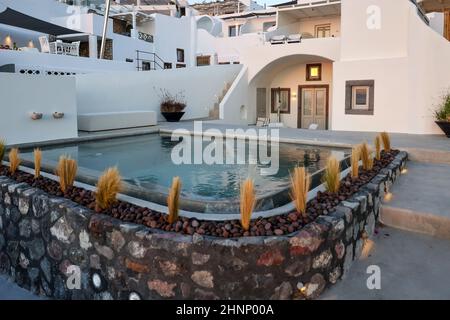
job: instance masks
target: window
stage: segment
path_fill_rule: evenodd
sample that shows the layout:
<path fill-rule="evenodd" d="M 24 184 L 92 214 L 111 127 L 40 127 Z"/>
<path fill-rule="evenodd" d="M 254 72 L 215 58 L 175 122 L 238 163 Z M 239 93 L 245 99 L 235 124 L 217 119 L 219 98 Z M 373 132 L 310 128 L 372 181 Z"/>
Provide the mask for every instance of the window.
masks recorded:
<path fill-rule="evenodd" d="M 280 113 L 286 114 L 290 113 L 290 88 L 272 88 L 271 91 L 271 113 L 278 113 L 278 109 L 280 109 Z"/>
<path fill-rule="evenodd" d="M 205 66 L 210 65 L 210 56 L 197 56 L 197 66 Z"/>
<path fill-rule="evenodd" d="M 165 62 L 164 65 L 164 69 L 172 69 L 172 63 L 169 63 Z"/>
<path fill-rule="evenodd" d="M 178 49 L 176 50 L 177 54 L 177 62 L 181 62 L 181 63 L 185 61 L 184 53 L 184 49 Z"/>
<path fill-rule="evenodd" d="M 331 24 L 325 24 L 321 25 L 316 25 L 315 28 L 315 36 L 316 38 L 320 38 L 331 37 Z"/>
<path fill-rule="evenodd" d="M 366 115 L 374 115 L 374 80 L 357 80 L 355 81 L 346 81 L 345 114 Z"/>
<path fill-rule="evenodd" d="M 186 66 L 186 64 L 176 64 L 176 68 L 185 68 Z"/>
<path fill-rule="evenodd" d="M 142 61 L 142 71 L 146 71 L 151 70 L 151 63 L 148 61 Z"/>
<path fill-rule="evenodd" d="M 321 78 L 322 72 L 322 65 L 320 64 L 307 64 L 306 67 L 306 80 L 309 81 L 321 81 L 322 77 Z"/>
<path fill-rule="evenodd" d="M 229 38 L 230 37 L 234 37 L 239 35 L 240 33 L 241 25 L 232 25 L 234 26 L 229 26 L 228 31 Z"/>
<path fill-rule="evenodd" d="M 369 87 L 367 86 L 353 86 L 352 89 L 352 109 L 367 110 L 368 110 L 369 106 Z"/>

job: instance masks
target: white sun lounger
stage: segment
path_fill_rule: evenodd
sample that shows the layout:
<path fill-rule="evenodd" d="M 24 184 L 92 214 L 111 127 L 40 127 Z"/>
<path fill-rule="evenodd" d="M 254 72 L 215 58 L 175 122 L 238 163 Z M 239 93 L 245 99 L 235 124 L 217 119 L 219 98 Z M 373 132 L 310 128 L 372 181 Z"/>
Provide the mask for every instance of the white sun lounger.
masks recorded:
<path fill-rule="evenodd" d="M 271 44 L 281 44 L 285 43 L 286 39 L 286 36 L 284 35 L 276 35 L 278 36 L 273 36 L 270 41 Z"/>
<path fill-rule="evenodd" d="M 300 43 L 302 38 L 303 37 L 299 34 L 290 34 L 292 35 L 288 35 L 287 39 L 287 43 Z"/>
<path fill-rule="evenodd" d="M 78 114 L 78 130 L 91 132 L 96 131 L 120 129 L 148 126 L 152 126 L 157 124 L 156 113 L 153 111 L 125 111 L 121 112 L 110 112 L 94 113 Z"/>

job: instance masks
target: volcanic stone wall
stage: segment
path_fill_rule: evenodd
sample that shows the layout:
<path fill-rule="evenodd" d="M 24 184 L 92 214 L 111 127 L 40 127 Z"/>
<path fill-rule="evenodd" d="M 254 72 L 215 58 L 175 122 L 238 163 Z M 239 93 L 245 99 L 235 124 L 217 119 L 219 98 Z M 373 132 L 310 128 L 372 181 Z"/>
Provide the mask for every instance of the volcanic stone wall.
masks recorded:
<path fill-rule="evenodd" d="M 239 299 L 269 299 L 316 298 L 328 286 L 335 283 L 347 273 L 353 261 L 360 256 L 365 240 L 373 234 L 380 210 L 381 200 L 406 163 L 407 153 L 401 152 L 389 166 L 381 171 L 373 180 L 347 201 L 342 202 L 332 214 L 321 216 L 298 232 L 288 236 L 260 237 L 245 237 L 237 239 L 227 239 L 206 237 L 196 234 L 192 236 L 164 232 L 139 225 L 123 222 L 104 215 L 99 215 L 68 200 L 51 196 L 26 184 L 19 184 L 5 177 L 0 177 L 0 272 L 8 275 L 19 285 L 35 293 L 59 299 Z"/>

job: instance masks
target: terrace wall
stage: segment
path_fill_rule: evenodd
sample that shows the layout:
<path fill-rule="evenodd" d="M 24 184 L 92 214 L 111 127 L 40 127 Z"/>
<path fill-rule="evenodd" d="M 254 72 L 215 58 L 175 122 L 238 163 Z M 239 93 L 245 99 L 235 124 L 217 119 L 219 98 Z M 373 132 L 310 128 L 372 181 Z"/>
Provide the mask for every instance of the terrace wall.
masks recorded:
<path fill-rule="evenodd" d="M 165 89 L 174 95 L 183 91 L 187 104 L 183 120 L 204 118 L 209 116 L 209 110 L 213 108 L 226 83 L 232 83 L 241 69 L 242 65 L 216 65 L 194 68 L 159 70 L 148 72 L 117 72 L 113 73 L 77 75 L 77 106 L 79 114 L 87 113 L 138 110 L 155 111 L 158 116 L 158 120 L 165 121 L 160 112 L 160 90 Z"/>
<path fill-rule="evenodd" d="M 188 236 L 154 230 L 143 226 L 121 222 L 108 216 L 98 215 L 65 199 L 52 197 L 25 184 L 19 184 L 5 177 L 0 177 L 0 272 L 8 274 L 18 284 L 36 293 L 59 299 L 127 299 L 131 298 L 156 299 L 262 299 L 316 298 L 327 286 L 335 283 L 347 273 L 353 261 L 361 255 L 365 239 L 373 234 L 383 196 L 397 177 L 406 160 L 406 153 L 402 152 L 368 184 L 350 199 L 341 203 L 335 211 L 326 216 L 321 216 L 298 232 L 289 236 L 269 237 L 247 237 L 236 239 L 223 239 L 207 237 L 196 234 Z"/>
<path fill-rule="evenodd" d="M 6 73 L 0 73 L 0 93 L 1 97 L 0 112 L 0 137 L 5 138 L 8 144 L 13 144 L 26 143 L 31 141 L 38 142 L 57 139 L 73 138 L 77 136 L 77 119 L 75 85 L 75 79 L 72 77 L 66 77 L 12 74 Z M 30 117 L 33 112 L 43 113 L 43 118 L 39 120 L 32 120 Z M 54 119 L 52 114 L 55 112 L 63 112 L 65 116 L 61 119 Z"/>

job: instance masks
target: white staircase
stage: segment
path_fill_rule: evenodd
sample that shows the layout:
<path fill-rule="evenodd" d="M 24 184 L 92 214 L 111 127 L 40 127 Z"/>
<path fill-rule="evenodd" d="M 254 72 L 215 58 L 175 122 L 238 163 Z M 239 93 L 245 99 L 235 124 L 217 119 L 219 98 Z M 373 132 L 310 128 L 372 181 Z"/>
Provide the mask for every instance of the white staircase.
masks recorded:
<path fill-rule="evenodd" d="M 226 82 L 224 87 L 222 91 L 217 98 L 217 100 L 214 104 L 213 108 L 211 110 L 210 108 L 208 120 L 218 120 L 220 111 L 219 106 L 221 102 L 225 96 L 228 92 L 232 84 L 230 82 Z"/>

